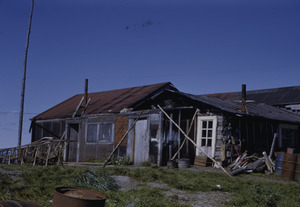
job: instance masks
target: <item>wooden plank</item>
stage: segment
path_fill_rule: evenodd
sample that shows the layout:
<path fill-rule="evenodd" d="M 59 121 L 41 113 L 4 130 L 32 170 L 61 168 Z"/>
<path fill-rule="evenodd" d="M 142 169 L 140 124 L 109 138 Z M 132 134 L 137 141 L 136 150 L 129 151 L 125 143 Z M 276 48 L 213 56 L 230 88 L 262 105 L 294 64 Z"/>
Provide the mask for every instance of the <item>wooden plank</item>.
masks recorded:
<path fill-rule="evenodd" d="M 76 115 L 84 99 L 84 97 L 82 97 L 81 100 L 76 109 L 72 116 L 73 119 Z"/>

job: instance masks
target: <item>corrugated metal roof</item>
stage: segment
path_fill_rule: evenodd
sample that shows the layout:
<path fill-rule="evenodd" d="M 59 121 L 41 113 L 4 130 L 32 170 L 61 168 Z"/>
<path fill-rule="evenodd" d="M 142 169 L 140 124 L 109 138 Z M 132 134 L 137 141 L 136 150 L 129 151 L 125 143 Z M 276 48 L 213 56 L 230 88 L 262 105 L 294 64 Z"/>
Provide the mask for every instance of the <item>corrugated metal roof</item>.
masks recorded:
<path fill-rule="evenodd" d="M 244 112 L 241 111 L 241 105 L 242 104 L 231 101 L 226 101 L 215 98 L 208 97 L 203 95 L 193 95 L 180 92 L 172 92 L 175 93 L 185 96 L 193 100 L 193 101 L 197 101 L 214 107 L 219 109 L 225 112 L 227 112 L 240 115 L 242 116 L 246 116 L 259 117 L 267 119 L 280 121 L 296 123 L 300 123 L 300 116 L 297 115 L 287 111 L 283 109 L 260 103 L 261 104 L 253 103 L 246 103 L 246 108 L 247 106 L 248 113 Z"/>
<path fill-rule="evenodd" d="M 144 99 L 157 93 L 163 90 L 167 89 L 178 90 L 169 82 L 165 82 L 167 83 L 162 83 L 150 85 L 122 89 L 107 91 L 93 93 L 89 93 L 87 97 L 92 99 L 86 110 L 85 115 L 99 114 L 104 113 L 116 113 L 120 112 L 123 108 L 134 108 L 135 104 L 137 104 Z M 74 96 L 63 102 L 38 115 L 33 118 L 33 120 L 42 120 L 51 119 L 72 117 L 84 94 L 80 94 Z"/>
<path fill-rule="evenodd" d="M 300 103 L 300 86 L 295 86 L 293 87 L 287 87 L 268 89 L 247 91 L 247 100 L 253 100 L 257 103 L 263 103 L 271 105 L 277 105 L 275 106 L 290 104 L 296 104 Z M 204 94 L 208 97 L 217 98 L 223 100 L 240 100 L 241 98 L 241 92 L 232 92 L 228 93 Z"/>

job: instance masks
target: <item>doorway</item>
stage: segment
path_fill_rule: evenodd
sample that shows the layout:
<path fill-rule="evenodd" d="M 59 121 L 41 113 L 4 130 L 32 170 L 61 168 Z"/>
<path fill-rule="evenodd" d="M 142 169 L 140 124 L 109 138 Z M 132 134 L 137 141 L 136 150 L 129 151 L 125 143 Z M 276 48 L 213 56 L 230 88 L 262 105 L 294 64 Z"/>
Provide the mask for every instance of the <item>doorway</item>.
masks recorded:
<path fill-rule="evenodd" d="M 215 116 L 198 116 L 197 137 L 197 147 L 207 154 L 212 157 L 214 157 L 215 151 L 216 139 L 216 135 L 217 117 Z M 197 149 L 196 154 L 196 156 L 200 156 L 204 154 L 200 152 L 201 151 Z"/>
<path fill-rule="evenodd" d="M 147 128 L 148 124 L 147 119 L 143 120 L 138 120 L 135 126 L 134 151 L 134 164 L 137 165 L 143 162 L 145 162 L 149 160 L 149 137 L 147 132 L 148 132 Z"/>
<path fill-rule="evenodd" d="M 67 157 L 66 155 L 67 160 L 65 161 L 72 162 L 78 162 L 79 160 L 79 150 L 78 152 L 79 144 L 78 140 L 79 134 L 79 124 L 68 124 L 68 134 L 67 138 L 69 142 L 67 148 Z"/>

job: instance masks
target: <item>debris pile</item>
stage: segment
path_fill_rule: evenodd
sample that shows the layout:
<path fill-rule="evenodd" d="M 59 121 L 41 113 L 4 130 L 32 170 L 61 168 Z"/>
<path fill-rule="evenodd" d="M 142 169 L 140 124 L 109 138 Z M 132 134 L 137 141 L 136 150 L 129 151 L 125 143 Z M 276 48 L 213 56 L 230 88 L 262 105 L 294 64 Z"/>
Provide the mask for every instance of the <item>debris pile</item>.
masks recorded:
<path fill-rule="evenodd" d="M 247 156 L 247 151 L 246 151 L 233 162 L 229 167 L 231 171 L 230 175 L 234 176 L 242 173 L 246 173 L 259 172 L 268 174 L 272 174 L 274 171 L 275 166 L 273 162 L 270 157 L 265 153 L 267 152 L 263 152 L 263 156 L 259 156 L 258 154 L 254 154 L 249 156 Z"/>

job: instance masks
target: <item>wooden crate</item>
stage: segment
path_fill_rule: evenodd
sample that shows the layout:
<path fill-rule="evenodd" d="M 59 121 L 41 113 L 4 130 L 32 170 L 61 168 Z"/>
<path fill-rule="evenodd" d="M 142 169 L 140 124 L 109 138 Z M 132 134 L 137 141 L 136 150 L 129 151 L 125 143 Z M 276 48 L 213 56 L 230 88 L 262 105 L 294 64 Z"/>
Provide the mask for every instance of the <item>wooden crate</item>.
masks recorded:
<path fill-rule="evenodd" d="M 213 163 L 212 160 L 211 161 L 208 157 L 204 156 L 196 156 L 195 158 L 194 165 L 197 166 L 212 166 Z"/>

